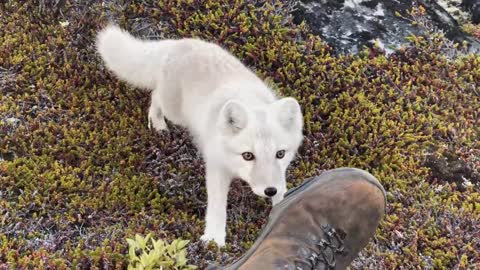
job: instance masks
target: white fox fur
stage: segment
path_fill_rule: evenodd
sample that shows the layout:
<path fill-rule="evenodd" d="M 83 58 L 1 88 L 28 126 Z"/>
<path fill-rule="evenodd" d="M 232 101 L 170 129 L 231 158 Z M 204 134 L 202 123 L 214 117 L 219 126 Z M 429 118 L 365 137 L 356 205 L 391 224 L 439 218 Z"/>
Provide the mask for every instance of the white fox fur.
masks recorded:
<path fill-rule="evenodd" d="M 97 49 L 109 69 L 121 79 L 137 87 L 151 90 L 151 104 L 148 115 L 149 125 L 159 131 L 167 129 L 165 118 L 176 124 L 186 127 L 191 133 L 205 161 L 208 202 L 206 214 L 206 225 L 202 241 L 214 240 L 219 246 L 224 245 L 226 233 L 226 212 L 228 191 L 232 179 L 239 178 L 247 182 L 255 194 L 266 198 L 267 188 L 274 188 L 278 192 L 272 198 L 274 205 L 282 200 L 286 189 L 285 173 L 287 167 L 293 158 L 302 140 L 303 117 L 298 102 L 293 98 L 289 97 L 278 99 L 269 87 L 235 57 L 217 45 L 197 39 L 162 40 L 152 41 L 138 39 L 114 25 L 109 25 L 97 35 Z M 245 152 L 253 153 L 253 159 L 249 160 L 251 156 Z M 285 151 L 283 158 L 281 149 Z"/>

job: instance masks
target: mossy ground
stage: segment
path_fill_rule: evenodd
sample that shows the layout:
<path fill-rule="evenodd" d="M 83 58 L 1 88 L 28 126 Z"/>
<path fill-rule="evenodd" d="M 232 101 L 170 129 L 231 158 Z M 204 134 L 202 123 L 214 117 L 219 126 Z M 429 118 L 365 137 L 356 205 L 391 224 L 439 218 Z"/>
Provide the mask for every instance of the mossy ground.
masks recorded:
<path fill-rule="evenodd" d="M 356 56 L 333 56 L 326 45 L 303 25 L 293 25 L 287 15 L 289 7 L 274 0 L 264 1 L 237 0 L 219 1 L 208 0 L 122 1 L 29 1 L 0 3 L 0 268 L 54 268 L 109 269 L 126 267 L 127 237 L 152 232 L 155 237 L 170 240 L 180 237 L 192 240 L 189 250 L 190 262 L 202 268 L 209 261 L 229 262 L 239 256 L 253 243 L 268 214 L 269 203 L 252 195 L 244 184 L 237 183 L 230 194 L 227 247 L 219 251 L 198 241 L 202 232 L 206 198 L 203 163 L 186 130 L 173 126 L 170 132 L 158 134 L 146 128 L 148 94 L 128 86 L 113 77 L 104 67 L 94 49 L 94 35 L 109 20 L 114 20 L 136 35 L 152 38 L 194 36 L 222 44 L 285 95 L 292 95 L 300 100 L 305 116 L 305 141 L 288 174 L 289 187 L 297 186 L 305 178 L 335 167 L 350 166 L 368 170 L 380 179 L 388 193 L 388 213 L 375 237 L 354 263 L 353 268 L 388 269 L 474 269 L 480 267 L 480 198 L 478 178 L 480 159 L 480 57 L 476 55 L 446 57 L 442 38 L 412 39 L 413 46 L 388 57 L 375 49 Z M 445 174 L 440 170 L 453 162 L 459 165 Z M 463 178 L 469 179 L 473 185 L 465 186 Z M 445 160 L 446 166 L 434 167 Z"/>

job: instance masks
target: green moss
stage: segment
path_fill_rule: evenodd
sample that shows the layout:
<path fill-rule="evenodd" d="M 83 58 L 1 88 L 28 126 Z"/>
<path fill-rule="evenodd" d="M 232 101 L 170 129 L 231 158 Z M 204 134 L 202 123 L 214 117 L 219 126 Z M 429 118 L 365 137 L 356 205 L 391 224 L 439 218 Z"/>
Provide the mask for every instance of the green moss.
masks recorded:
<path fill-rule="evenodd" d="M 477 24 L 467 23 L 463 25 L 462 24 L 462 29 L 466 32 L 470 34 L 475 37 L 480 39 L 480 25 Z"/>
<path fill-rule="evenodd" d="M 375 239 L 364 252 L 365 261 L 359 261 L 355 267 L 375 267 L 384 269 L 430 267 L 438 269 L 469 268 L 480 260 L 475 239 L 480 213 L 478 184 L 460 189 L 461 181 L 435 178 L 424 162 L 432 154 L 445 155 L 452 152 L 478 173 L 480 166 L 480 87 L 480 56 L 455 53 L 440 34 L 410 38 L 412 46 L 386 58 L 379 48 L 364 51 L 357 56 L 334 56 L 327 45 L 310 33 L 307 25 L 293 25 L 287 15 L 289 7 L 278 1 L 266 1 L 264 5 L 250 1 L 229 0 L 225 3 L 211 0 L 173 1 L 175 0 L 133 2 L 122 9 L 118 3 L 84 5 L 67 1 L 62 8 L 41 0 L 49 9 L 44 9 L 34 1 L 0 3 L 0 157 L 5 160 L 0 161 L 0 261 L 15 269 L 28 267 L 98 269 L 128 267 L 126 238 L 151 232 L 155 237 L 170 241 L 179 237 L 191 240 L 188 260 L 202 268 L 208 260 L 230 261 L 242 254 L 254 241 L 268 214 L 268 203 L 252 195 L 244 185 L 234 185 L 230 199 L 227 247 L 221 250 L 200 244 L 206 200 L 203 165 L 185 129 L 174 128 L 168 133 L 156 134 L 146 128 L 146 113 L 148 94 L 126 86 L 106 71 L 95 52 L 93 44 L 96 31 L 112 16 L 124 27 L 141 36 L 148 29 L 167 37 L 197 37 L 220 43 L 272 84 L 280 94 L 294 96 L 300 100 L 305 117 L 305 141 L 288 175 L 290 188 L 299 184 L 302 180 L 323 170 L 343 166 L 358 167 L 370 171 L 381 180 L 388 192 L 388 213 Z M 8 123 L 7 118 L 19 119 L 18 124 Z M 62 21 L 70 21 L 68 26 L 61 26 Z"/>

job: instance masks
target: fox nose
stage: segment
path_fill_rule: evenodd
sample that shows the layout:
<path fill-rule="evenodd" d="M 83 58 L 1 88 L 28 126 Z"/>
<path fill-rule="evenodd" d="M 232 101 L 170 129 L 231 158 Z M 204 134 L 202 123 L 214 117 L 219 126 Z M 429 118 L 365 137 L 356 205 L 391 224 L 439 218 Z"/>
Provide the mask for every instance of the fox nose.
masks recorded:
<path fill-rule="evenodd" d="M 273 187 L 269 187 L 264 190 L 265 195 L 266 195 L 270 197 L 274 196 L 277 193 L 277 189 Z"/>

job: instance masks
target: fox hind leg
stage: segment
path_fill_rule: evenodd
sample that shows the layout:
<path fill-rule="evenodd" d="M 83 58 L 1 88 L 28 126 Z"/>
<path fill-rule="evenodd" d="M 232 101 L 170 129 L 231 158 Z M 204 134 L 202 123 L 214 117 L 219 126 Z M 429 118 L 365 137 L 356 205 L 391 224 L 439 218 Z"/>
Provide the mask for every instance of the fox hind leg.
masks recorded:
<path fill-rule="evenodd" d="M 164 130 L 168 130 L 168 129 L 162 109 L 160 103 L 160 96 L 157 90 L 152 91 L 152 92 L 151 98 L 151 102 L 148 114 L 148 128 L 151 129 L 152 127 L 158 132 L 160 132 Z"/>

